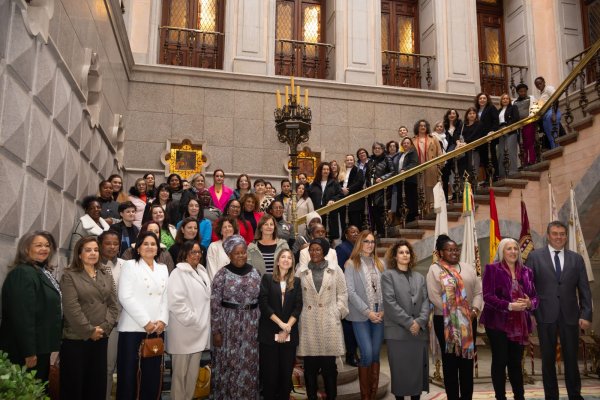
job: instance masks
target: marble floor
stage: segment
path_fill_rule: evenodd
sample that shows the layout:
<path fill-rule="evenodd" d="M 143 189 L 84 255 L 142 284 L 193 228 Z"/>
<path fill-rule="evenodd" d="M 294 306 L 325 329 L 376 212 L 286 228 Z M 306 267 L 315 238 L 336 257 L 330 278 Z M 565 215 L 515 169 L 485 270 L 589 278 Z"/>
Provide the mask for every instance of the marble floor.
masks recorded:
<path fill-rule="evenodd" d="M 474 399 L 495 399 L 490 376 L 490 371 L 491 355 L 489 349 L 484 347 L 478 350 L 478 365 L 479 377 L 475 379 L 475 390 Z M 535 370 L 534 383 L 526 385 L 526 398 L 543 398 L 543 388 L 541 374 L 541 360 L 535 357 L 534 362 Z M 596 375 L 591 375 L 587 377 L 582 375 L 582 395 L 584 399 L 600 397 L 600 378 Z M 421 400 L 445 400 L 446 398 L 443 387 L 435 384 L 430 384 L 430 393 L 422 393 Z M 387 350 L 385 346 L 382 350 L 381 371 L 390 375 L 389 365 L 387 357 Z M 559 382 L 561 399 L 566 399 L 567 395 L 562 374 L 560 375 Z M 527 372 L 531 372 L 531 362 L 529 358 L 526 361 L 526 368 Z M 507 397 L 510 399 L 512 394 L 510 385 L 507 381 Z M 393 400 L 396 398 L 390 393 L 382 399 L 389 400 Z M 580 371 L 584 369 L 583 361 L 580 364 Z M 435 367 L 431 365 L 430 372 L 433 373 Z"/>

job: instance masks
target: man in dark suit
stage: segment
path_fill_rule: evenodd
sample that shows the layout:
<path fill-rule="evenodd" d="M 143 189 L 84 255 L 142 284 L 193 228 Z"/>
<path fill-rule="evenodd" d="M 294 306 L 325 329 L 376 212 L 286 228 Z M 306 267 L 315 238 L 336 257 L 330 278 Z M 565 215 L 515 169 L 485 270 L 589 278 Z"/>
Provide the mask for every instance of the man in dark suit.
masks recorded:
<path fill-rule="evenodd" d="M 565 372 L 565 379 L 569 400 L 581 399 L 581 383 L 577 360 L 580 329 L 589 329 L 592 321 L 592 304 L 590 288 L 583 258 L 578 254 L 564 248 L 567 241 L 567 228 L 561 221 L 553 221 L 548 225 L 547 232 L 548 245 L 531 253 L 527 260 L 527 264 L 534 272 L 535 287 L 540 301 L 535 314 L 542 357 L 542 369 L 545 399 L 559 400 L 559 394 L 555 363 L 555 353 L 558 333 L 560 339 Z"/>
<path fill-rule="evenodd" d="M 355 157 L 349 153 L 345 158 L 346 175 L 342 183 L 342 190 L 344 197 L 351 195 L 358 192 L 364 188 L 364 176 L 355 164 Z M 363 224 L 363 219 L 365 207 L 365 203 L 364 199 L 359 199 L 349 204 L 340 210 L 340 216 L 342 228 L 342 231 L 345 232 L 347 225 L 347 221 L 351 225 L 361 228 Z M 347 216 L 348 221 L 345 220 Z"/>

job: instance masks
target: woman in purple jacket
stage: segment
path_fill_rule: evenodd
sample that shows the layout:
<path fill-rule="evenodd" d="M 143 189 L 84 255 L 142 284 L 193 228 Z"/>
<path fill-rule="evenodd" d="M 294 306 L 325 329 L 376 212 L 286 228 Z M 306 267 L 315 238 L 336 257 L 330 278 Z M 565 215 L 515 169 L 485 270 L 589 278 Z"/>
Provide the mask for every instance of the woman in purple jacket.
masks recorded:
<path fill-rule="evenodd" d="M 506 379 L 505 371 L 508 367 L 508 374 L 515 400 L 525 400 L 521 365 L 524 346 L 528 344 L 528 336 L 532 330 L 531 313 L 537 307 L 538 301 L 533 281 L 533 272 L 522 263 L 520 247 L 517 241 L 511 238 L 507 238 L 500 241 L 497 252 L 496 262 L 486 265 L 483 277 L 483 296 L 485 305 L 481 316 L 480 323 L 485 326 L 492 352 L 491 376 L 496 399 L 500 400 L 506 399 L 505 384 Z"/>

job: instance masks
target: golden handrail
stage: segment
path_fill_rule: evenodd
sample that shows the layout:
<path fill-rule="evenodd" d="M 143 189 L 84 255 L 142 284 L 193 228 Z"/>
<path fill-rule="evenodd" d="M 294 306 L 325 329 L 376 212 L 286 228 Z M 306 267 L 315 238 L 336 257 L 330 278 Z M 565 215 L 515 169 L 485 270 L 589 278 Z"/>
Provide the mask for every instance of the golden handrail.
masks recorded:
<path fill-rule="evenodd" d="M 447 161 L 476 148 L 481 145 L 521 128 L 542 118 L 547 111 L 560 97 L 574 80 L 578 78 L 580 73 L 600 50 L 600 40 L 597 40 L 589 49 L 587 53 L 573 69 L 548 100 L 534 115 L 505 127 L 452 151 L 425 162 L 416 167 L 396 175 L 386 180 L 376 184 L 319 209 L 317 211 L 319 215 L 324 215 L 357 200 L 361 199 L 368 195 L 376 192 L 412 176 L 424 171 L 430 167 Z M 306 222 L 306 216 L 302 216 L 296 220 L 296 224 L 302 224 Z"/>

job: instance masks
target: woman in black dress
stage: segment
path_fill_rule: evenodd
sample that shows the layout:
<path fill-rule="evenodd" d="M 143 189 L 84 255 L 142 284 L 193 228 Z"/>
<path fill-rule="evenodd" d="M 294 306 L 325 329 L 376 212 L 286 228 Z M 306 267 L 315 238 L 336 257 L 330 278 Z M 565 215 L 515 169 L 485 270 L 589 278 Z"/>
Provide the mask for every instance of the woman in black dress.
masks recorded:
<path fill-rule="evenodd" d="M 337 180 L 332 177 L 330 165 L 326 162 L 322 162 L 318 167 L 313 181 L 309 189 L 309 195 L 315 209 L 319 209 L 335 202 L 343 197 L 343 193 Z M 339 227 L 337 213 L 333 212 L 325 215 L 323 221 L 328 233 L 328 239 L 333 240 L 339 238 Z"/>

